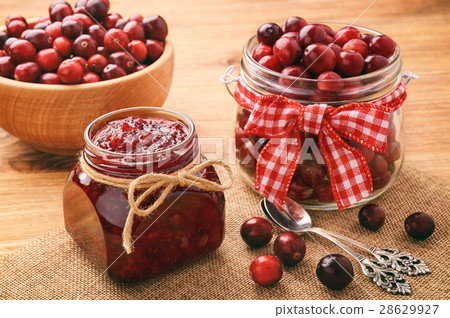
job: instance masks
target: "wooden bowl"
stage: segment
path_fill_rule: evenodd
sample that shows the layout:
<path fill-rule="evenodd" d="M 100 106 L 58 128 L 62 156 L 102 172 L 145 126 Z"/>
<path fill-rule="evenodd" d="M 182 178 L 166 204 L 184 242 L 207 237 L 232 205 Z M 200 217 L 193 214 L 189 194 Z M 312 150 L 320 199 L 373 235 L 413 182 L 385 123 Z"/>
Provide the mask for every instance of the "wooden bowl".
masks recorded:
<path fill-rule="evenodd" d="M 0 127 L 11 134 L 25 141 L 38 150 L 49 153 L 63 155 L 73 155 L 83 147 L 83 133 L 88 124 L 101 115 L 118 109 L 136 106 L 161 106 L 167 97 L 172 82 L 174 63 L 174 49 L 171 41 L 166 39 L 164 52 L 158 60 L 146 68 L 135 73 L 116 79 L 94 83 L 73 85 L 53 85 L 22 82 L 0 77 Z M 31 21 L 30 27 L 32 27 L 35 21 Z"/>

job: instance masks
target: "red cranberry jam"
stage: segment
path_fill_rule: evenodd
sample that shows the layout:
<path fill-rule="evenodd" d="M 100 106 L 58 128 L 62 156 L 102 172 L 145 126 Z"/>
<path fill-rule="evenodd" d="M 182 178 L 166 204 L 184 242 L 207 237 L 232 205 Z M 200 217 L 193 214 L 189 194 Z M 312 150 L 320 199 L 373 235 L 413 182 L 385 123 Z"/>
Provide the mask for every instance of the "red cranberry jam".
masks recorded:
<path fill-rule="evenodd" d="M 135 217 L 133 221 L 132 239 L 134 240 L 134 252 L 127 254 L 122 245 L 122 234 L 129 209 L 127 190 L 94 181 L 86 174 L 78 163 L 70 173 L 64 191 L 63 198 L 65 225 L 68 232 L 85 253 L 88 258 L 98 266 L 102 273 L 106 268 L 108 273 L 113 279 L 121 281 L 134 281 L 150 277 L 187 264 L 212 252 L 220 246 L 224 237 L 224 211 L 225 201 L 223 193 L 178 186 L 168 196 L 160 207 L 152 215 L 145 218 Z M 121 110 L 102 116 L 91 124 L 86 130 L 83 156 L 88 165 L 104 174 L 116 177 L 132 179 L 147 173 L 150 166 L 153 173 L 171 173 L 176 172 L 191 163 L 197 157 L 199 152 L 197 139 L 192 121 L 181 114 L 172 111 L 149 107 L 140 107 Z M 164 149 L 164 157 L 156 156 L 158 162 L 144 163 L 145 170 L 136 159 L 141 154 L 155 153 Z M 217 174 L 212 166 L 201 171 L 198 176 L 214 182 L 220 182 Z M 140 207 L 145 208 L 151 205 L 160 196 L 159 190 L 146 198 Z M 140 143 L 140 147 L 134 147 L 137 139 Z"/>

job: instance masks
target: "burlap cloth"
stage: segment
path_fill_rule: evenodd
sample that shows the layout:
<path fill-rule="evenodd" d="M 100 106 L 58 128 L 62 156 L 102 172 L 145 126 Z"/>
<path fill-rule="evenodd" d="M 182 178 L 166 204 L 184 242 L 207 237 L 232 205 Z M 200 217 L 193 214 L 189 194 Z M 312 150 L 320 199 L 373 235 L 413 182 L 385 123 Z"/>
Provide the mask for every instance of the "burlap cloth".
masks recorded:
<path fill-rule="evenodd" d="M 0 299 L 7 299 L 294 299 L 450 299 L 449 275 L 450 261 L 448 216 L 450 199 L 450 184 L 405 166 L 399 178 L 392 187 L 375 202 L 383 207 L 387 213 L 386 224 L 377 232 L 371 232 L 361 227 L 358 222 L 358 209 L 312 213 L 314 225 L 338 232 L 379 247 L 390 247 L 409 252 L 425 261 L 431 269 L 431 275 L 415 277 L 407 277 L 412 287 L 412 296 L 393 296 L 375 285 L 364 275 L 358 263 L 352 258 L 356 279 L 342 291 L 332 291 L 320 284 L 315 275 L 316 266 L 319 260 L 328 253 L 345 253 L 336 246 L 321 237 L 304 235 L 307 246 L 307 254 L 299 265 L 290 268 L 284 267 L 283 279 L 275 286 L 268 288 L 257 286 L 249 277 L 249 265 L 255 257 L 265 254 L 273 254 L 272 245 L 252 250 L 240 239 L 239 228 L 243 221 L 249 217 L 262 215 L 258 208 L 260 197 L 250 190 L 237 178 L 233 189 L 227 192 L 227 208 L 226 237 L 221 247 L 210 255 L 188 266 L 139 283 L 129 284 L 115 282 L 92 266 L 64 229 L 58 229 L 38 238 L 17 252 L 0 260 Z M 423 243 L 409 238 L 404 229 L 403 222 L 408 215 L 417 211 L 425 211 L 434 217 L 437 231 Z"/>

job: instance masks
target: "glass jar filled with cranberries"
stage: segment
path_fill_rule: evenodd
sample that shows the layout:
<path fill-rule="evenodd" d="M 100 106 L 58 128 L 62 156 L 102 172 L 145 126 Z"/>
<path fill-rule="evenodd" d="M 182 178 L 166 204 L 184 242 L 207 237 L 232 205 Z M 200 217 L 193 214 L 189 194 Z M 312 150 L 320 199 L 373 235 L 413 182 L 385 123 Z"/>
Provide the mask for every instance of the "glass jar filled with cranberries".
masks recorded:
<path fill-rule="evenodd" d="M 154 213 L 147 217 L 134 217 L 132 231 L 133 251 L 128 255 L 122 244 L 122 235 L 130 207 L 126 189 L 95 181 L 82 168 L 79 161 L 68 176 L 63 195 L 64 218 L 67 231 L 90 259 L 113 278 L 122 281 L 133 281 L 146 278 L 187 264 L 217 249 L 222 243 L 224 236 L 224 210 L 225 200 L 222 191 L 207 191 L 192 187 L 176 186 Z M 111 112 L 97 119 L 88 126 L 85 132 L 85 145 L 82 155 L 85 163 L 91 168 L 105 176 L 124 179 L 133 179 L 150 173 L 169 174 L 176 173 L 194 163 L 200 156 L 195 126 L 191 120 L 182 114 L 164 109 L 149 107 L 138 107 Z M 210 166 L 199 172 L 198 176 L 214 182 L 221 183 L 214 168 Z M 144 209 L 154 203 L 160 195 L 161 189 L 147 196 L 140 206 Z"/>
<path fill-rule="evenodd" d="M 248 103 L 262 95 L 278 94 L 305 105 L 318 104 L 325 104 L 337 107 L 345 104 L 374 101 L 390 94 L 396 90 L 403 79 L 399 46 L 390 38 L 378 32 L 366 28 L 337 24 L 308 24 L 304 19 L 297 17 L 290 17 L 282 27 L 272 23 L 263 24 L 252 38 L 245 44 L 241 61 L 240 85 L 250 92 Z M 288 191 L 288 196 L 311 210 L 332 210 L 338 207 L 334 198 L 328 170 L 316 135 L 301 132 L 302 152 Z M 360 205 L 375 198 L 389 188 L 396 178 L 400 170 L 404 155 L 404 147 L 402 129 L 402 113 L 401 108 L 390 114 L 386 153 L 377 153 L 356 142 L 344 139 L 350 146 L 357 149 L 364 157 L 369 167 L 373 186 L 373 193 L 355 205 Z M 235 129 L 236 153 L 242 178 L 249 186 L 254 187 L 257 158 L 269 139 L 244 133 L 251 111 L 238 104 Z"/>

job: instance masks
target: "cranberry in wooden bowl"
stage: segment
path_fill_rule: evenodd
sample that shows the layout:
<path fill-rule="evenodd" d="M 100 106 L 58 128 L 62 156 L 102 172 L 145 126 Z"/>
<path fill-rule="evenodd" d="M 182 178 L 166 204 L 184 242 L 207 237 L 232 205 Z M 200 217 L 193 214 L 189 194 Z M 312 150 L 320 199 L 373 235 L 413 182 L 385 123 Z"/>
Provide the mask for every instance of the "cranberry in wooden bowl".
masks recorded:
<path fill-rule="evenodd" d="M 172 81 L 174 62 L 174 50 L 172 42 L 166 38 L 162 43 L 158 42 L 162 49 L 157 57 L 150 58 L 143 42 L 140 51 L 134 45 L 129 48 L 131 54 L 139 54 L 139 60 L 148 67 L 136 68 L 129 75 L 125 72 L 112 72 L 104 76 L 107 81 L 97 81 L 103 77 L 101 71 L 96 80 L 85 80 L 85 75 L 91 71 L 86 63 L 81 63 L 81 56 L 69 59 L 75 51 L 84 56 L 87 61 L 96 46 L 89 35 L 81 35 L 79 43 L 74 41 L 76 48 L 72 47 L 71 40 L 61 37 L 53 39 L 53 48 L 46 48 L 37 51 L 36 61 L 39 66 L 39 72 L 35 72 L 21 64 L 16 73 L 11 71 L 11 67 L 16 70 L 21 60 L 28 59 L 28 55 L 24 57 L 17 44 L 12 48 L 20 50 L 12 53 L 18 61 L 3 57 L 0 66 L 0 127 L 9 133 L 25 141 L 38 150 L 50 153 L 64 155 L 73 155 L 81 149 L 83 144 L 83 131 L 91 121 L 105 113 L 126 107 L 136 107 L 142 105 L 161 106 L 167 97 Z M 33 28 L 38 20 L 28 20 L 28 27 Z M 13 38 L 9 37 L 8 49 L 14 43 Z M 6 27 L 0 27 L 0 33 L 4 31 Z M 78 63 L 73 63 L 74 58 L 78 58 Z M 81 41 L 84 37 L 89 41 Z M 72 64 L 68 68 L 66 64 Z M 50 76 L 53 80 L 49 81 Z"/>
<path fill-rule="evenodd" d="M 134 242 L 134 249 L 130 254 L 126 253 L 123 246 L 122 235 L 130 207 L 127 197 L 127 190 L 95 181 L 84 171 L 79 162 L 70 173 L 64 189 L 63 198 L 65 228 L 86 254 L 102 271 L 108 268 L 109 276 L 121 281 L 133 281 L 146 278 L 187 264 L 217 249 L 221 244 L 224 237 L 224 209 L 225 201 L 223 192 L 202 190 L 194 187 L 189 188 L 180 186 L 175 187 L 151 216 L 141 218 L 134 216 L 132 228 L 132 238 Z M 190 119 L 177 112 L 151 107 L 137 107 L 116 111 L 100 117 L 87 127 L 84 135 L 85 141 L 83 157 L 88 166 L 105 175 L 118 178 L 133 179 L 148 173 L 173 174 L 189 165 L 199 157 L 199 148 L 194 125 Z M 199 177 L 215 182 L 220 182 L 214 167 L 208 167 L 199 172 Z M 157 190 L 142 202 L 141 207 L 145 208 L 155 202 L 162 190 Z"/>
<path fill-rule="evenodd" d="M 371 102 L 394 92 L 402 81 L 402 65 L 399 47 L 395 43 L 386 50 L 379 49 L 378 41 L 372 40 L 385 37 L 381 33 L 362 27 L 351 27 L 340 24 L 329 24 L 329 29 L 319 24 L 312 24 L 302 33 L 304 26 L 300 26 L 300 31 L 283 33 L 274 41 L 273 48 L 265 43 L 259 43 L 256 35 L 245 44 L 241 61 L 239 85 L 252 93 L 245 103 L 264 95 L 282 95 L 303 105 L 326 104 L 335 107 L 351 103 Z M 300 162 L 296 167 L 287 195 L 306 208 L 312 210 L 330 210 L 338 208 L 331 186 L 329 172 L 316 135 L 300 132 L 302 148 Z M 402 112 L 401 108 L 391 113 L 388 130 L 386 154 L 376 153 L 354 141 L 344 139 L 345 143 L 358 150 L 368 164 L 372 179 L 373 193 L 356 204 L 361 205 L 375 198 L 389 188 L 399 173 L 404 158 L 404 146 L 402 128 Z M 246 135 L 244 131 L 251 112 L 238 103 L 235 129 L 236 153 L 241 174 L 245 182 L 253 189 L 255 182 L 256 164 L 260 153 L 269 140 L 262 136 Z M 265 61 L 271 59 L 277 60 L 277 56 L 291 57 L 289 66 L 276 63 L 269 64 Z M 280 47 L 294 52 L 279 54 Z M 295 38 L 303 50 L 303 54 L 294 44 Z M 369 47 L 384 55 L 372 54 Z M 368 45 L 362 39 L 368 39 Z M 242 96 L 242 90 L 238 95 Z"/>

